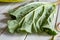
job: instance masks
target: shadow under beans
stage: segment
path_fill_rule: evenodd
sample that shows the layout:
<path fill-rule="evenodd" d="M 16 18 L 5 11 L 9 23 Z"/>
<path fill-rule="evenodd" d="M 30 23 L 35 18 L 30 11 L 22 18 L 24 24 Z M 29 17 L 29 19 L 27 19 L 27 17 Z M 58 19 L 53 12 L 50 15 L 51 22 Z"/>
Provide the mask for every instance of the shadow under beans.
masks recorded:
<path fill-rule="evenodd" d="M 40 33 L 33 33 L 28 35 L 33 35 L 44 36 L 52 36 L 47 34 L 48 33 L 42 32 Z"/>
<path fill-rule="evenodd" d="M 8 13 L 4 13 L 2 14 L 6 16 L 4 17 L 8 17 L 7 18 L 0 20 L 0 23 L 4 23 L 2 25 L 4 25 L 3 29 L 2 26 L 0 26 L 0 31 L 1 29 L 0 34 L 4 33 L 5 29 L 6 31 L 7 26 L 7 22 L 10 18 L 11 19 Z M 6 24 L 6 25 L 5 26 L 5 24 Z"/>
<path fill-rule="evenodd" d="M 15 35 L 26 35 L 26 33 L 24 32 L 16 33 L 18 32 L 11 33 L 7 30 L 9 29 L 7 28 L 4 33 L 6 35 L 12 35 L 10 36 Z"/>
<path fill-rule="evenodd" d="M 0 21 L 0 22 L 7 23 L 7 21 L 11 19 L 11 18 L 8 13 L 3 13 L 3 16 L 4 14 L 6 18 L 5 18 L 1 20 Z"/>
<path fill-rule="evenodd" d="M 39 33 L 27 33 L 22 31 L 18 32 L 10 33 L 7 28 L 6 31 L 3 33 L 6 35 L 11 35 L 9 36 L 15 35 L 22 36 L 27 34 L 28 35 L 32 35 L 43 36 L 52 36 L 50 35 L 49 35 L 43 32 Z"/>

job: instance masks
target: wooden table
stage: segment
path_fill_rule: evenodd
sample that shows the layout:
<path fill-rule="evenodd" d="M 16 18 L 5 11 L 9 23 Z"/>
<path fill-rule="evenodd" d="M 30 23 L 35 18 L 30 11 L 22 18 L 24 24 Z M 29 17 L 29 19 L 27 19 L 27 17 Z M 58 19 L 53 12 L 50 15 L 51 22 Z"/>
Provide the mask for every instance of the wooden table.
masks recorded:
<path fill-rule="evenodd" d="M 51 38 L 51 36 L 46 36 L 46 35 L 28 34 L 28 35 L 25 34 L 23 35 L 23 34 L 10 34 L 10 33 L 6 32 L 6 29 L 4 29 L 7 26 L 6 22 L 9 18 L 6 16 L 6 13 L 9 9 L 12 9 L 15 8 L 17 6 L 21 5 L 21 3 L 0 3 L 0 40 L 24 40 L 25 39 L 25 40 L 49 40 Z M 59 11 L 58 11 L 58 19 L 57 19 L 57 23 L 59 23 L 60 22 L 60 6 L 59 6 Z M 39 0 L 40 2 L 55 2 L 56 0 Z M 25 37 L 27 38 L 25 39 Z M 35 0 L 36 1 L 36 0 Z M 26 3 L 26 2 L 25 2 Z M 8 15 L 8 14 L 7 14 Z M 27 36 L 27 37 L 26 36 Z"/>

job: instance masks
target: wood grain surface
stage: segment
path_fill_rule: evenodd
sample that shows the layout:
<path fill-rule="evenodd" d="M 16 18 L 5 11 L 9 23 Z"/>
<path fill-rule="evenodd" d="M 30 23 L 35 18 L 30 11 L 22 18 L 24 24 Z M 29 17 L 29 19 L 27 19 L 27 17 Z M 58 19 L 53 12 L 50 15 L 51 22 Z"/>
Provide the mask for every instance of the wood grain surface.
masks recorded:
<path fill-rule="evenodd" d="M 11 19 L 9 18 L 9 14 L 8 13 L 7 14 L 8 10 L 18 7 L 16 6 L 20 6 L 20 5 L 29 3 L 29 0 L 28 2 L 20 3 L 0 3 L 0 40 L 49 40 L 51 37 L 52 36 L 46 35 L 48 36 L 44 35 L 31 34 L 26 35 L 28 34 L 11 34 L 7 32 L 5 28 L 7 27 L 7 20 Z M 56 0 L 34 0 L 34 1 L 47 2 L 56 2 Z M 58 14 L 57 23 L 59 23 L 60 21 L 60 5 L 58 8 Z M 59 40 L 60 40 L 60 39 L 56 39 Z M 44 33 L 43 32 L 43 34 L 44 34 Z M 27 39 L 25 39 L 25 38 L 26 38 Z"/>

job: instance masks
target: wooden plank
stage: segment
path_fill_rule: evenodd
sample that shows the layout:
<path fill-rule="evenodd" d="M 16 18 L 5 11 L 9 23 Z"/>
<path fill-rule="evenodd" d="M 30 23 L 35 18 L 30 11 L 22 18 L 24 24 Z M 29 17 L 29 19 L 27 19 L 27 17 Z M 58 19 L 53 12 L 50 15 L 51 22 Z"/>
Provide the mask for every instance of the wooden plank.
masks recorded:
<path fill-rule="evenodd" d="M 5 16 L 4 15 L 2 15 L 3 13 L 7 12 L 10 8 L 13 8 L 16 7 L 16 6 L 18 4 L 18 5 L 20 5 L 20 3 L 17 3 L 17 4 L 15 3 L 14 4 L 8 4 L 8 6 L 7 5 L 5 5 L 5 8 L 4 5 L 0 5 L 0 9 L 1 11 L 0 11 L 0 16 L 4 16 L 2 18 L 0 17 L 0 28 L 5 28 L 7 26 L 5 25 L 6 23 L 1 22 L 1 20 L 3 20 L 3 19 L 7 19 L 7 18 L 5 18 Z M 21 34 L 10 34 L 5 31 L 2 35 L 0 35 L 0 40 L 24 40 L 24 39 L 26 35 L 21 35 Z M 26 40 L 47 40 L 52 37 L 51 36 L 42 36 L 42 35 L 38 35 L 36 34 L 34 35 L 34 34 L 30 34 L 27 36 Z M 48 0 L 48 1 L 47 0 L 38 0 L 42 2 L 42 1 L 45 1 L 46 2 L 47 1 L 47 2 L 53 2 L 53 1 L 56 1 L 54 0 L 52 1 L 52 0 Z M 60 22 L 60 18 L 58 18 L 58 22 Z M 12 7 L 12 5 L 16 4 L 15 6 Z M 6 11 L 6 10 L 8 10 Z M 0 31 L 0 32 L 2 32 Z M 3 6 L 3 7 L 2 6 Z M 60 14 L 59 14 L 60 15 Z M 60 17 L 60 16 L 59 16 Z"/>

